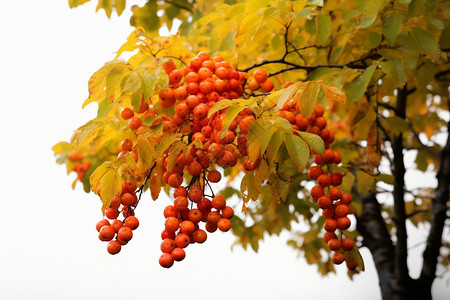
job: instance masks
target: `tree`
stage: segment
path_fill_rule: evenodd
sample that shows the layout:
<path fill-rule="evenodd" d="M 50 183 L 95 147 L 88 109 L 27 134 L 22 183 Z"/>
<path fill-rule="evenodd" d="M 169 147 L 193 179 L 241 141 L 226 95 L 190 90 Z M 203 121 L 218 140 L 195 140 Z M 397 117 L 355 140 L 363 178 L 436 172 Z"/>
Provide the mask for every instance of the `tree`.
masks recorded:
<path fill-rule="evenodd" d="M 150 189 L 152 198 L 156 199 L 162 186 L 169 194 L 170 188 L 180 186 L 183 177 L 172 171 L 181 152 L 186 159 L 192 151 L 200 168 L 185 168 L 184 179 L 190 192 L 214 182 L 203 169 L 216 176 L 209 162 L 224 166 L 223 176 L 240 183 L 240 188 L 229 186 L 217 193 L 228 199 L 235 194 L 242 198 L 246 221 L 236 216 L 230 219 L 233 233 L 244 248 L 249 245 L 256 251 L 264 233 L 277 234 L 284 230 L 292 231 L 293 238 L 287 243 L 302 252 L 308 262 L 317 264 L 320 273 L 334 272 L 331 250 L 346 254 L 350 277 L 364 268 L 356 248 L 365 246 L 371 251 L 378 272 L 383 299 L 431 299 L 431 288 L 439 267 L 448 268 L 449 244 L 443 239 L 447 218 L 450 180 L 449 101 L 449 66 L 447 58 L 450 47 L 449 5 L 447 1 L 274 1 L 181 1 L 148 1 L 142 7 L 134 6 L 131 24 L 137 27 L 117 53 L 117 57 L 95 73 L 89 81 L 89 96 L 84 105 L 95 102 L 99 105 L 97 117 L 78 129 L 70 143 L 62 142 L 53 147 L 59 163 L 66 163 L 68 172 L 76 171 L 87 193 L 91 190 L 100 195 L 104 213 L 108 208 L 125 203 L 121 195 L 128 193 L 130 207 L 125 216 L 132 214 L 144 190 Z M 172 70 L 192 67 L 194 58 L 209 53 L 218 54 L 235 69 L 242 91 L 232 98 L 229 93 L 206 110 L 209 118 L 219 124 L 213 140 L 224 141 L 229 130 L 233 132 L 230 143 L 238 147 L 224 146 L 197 155 L 192 149 L 202 149 L 208 141 L 184 125 L 202 119 L 197 116 L 177 118 L 184 110 L 170 102 L 164 93 L 189 81 Z M 324 173 L 343 175 L 339 190 L 350 194 L 358 233 L 338 230 L 357 243 L 350 252 L 326 243 L 330 238 L 323 234 L 330 207 L 317 199 L 313 186 L 324 186 L 323 192 L 331 198 L 331 187 L 317 178 Z M 417 226 L 426 224 L 428 233 L 420 277 L 411 279 L 408 270 L 407 223 Z M 405 155 L 415 154 L 414 169 L 424 172 L 434 172 L 438 187 L 409 187 L 405 180 Z M 182 21 L 178 35 L 168 38 L 157 35 L 163 23 L 170 28 L 175 17 Z M 98 1 L 109 17 L 114 8 L 120 16 L 125 6 L 125 1 Z M 304 232 L 293 232 L 291 221 L 306 223 L 309 229 Z M 320 107 L 325 107 L 326 125 L 317 126 L 315 118 L 321 116 Z M 138 50 L 127 62 L 119 60 L 123 53 Z M 169 252 L 180 243 L 168 243 L 162 252 Z M 112 234 L 105 229 L 99 235 L 107 241 Z M 162 265 L 169 266 L 173 261 L 165 255 Z M 186 203 L 174 202 L 175 209 L 182 210 Z M 68 1 L 73 8 L 85 1 Z M 112 244 L 108 251 L 117 252 L 118 244 Z M 303 129 L 301 121 L 305 119 L 312 123 Z M 177 188 L 176 195 L 184 197 L 182 188 Z M 171 231 L 162 238 L 174 239 Z M 331 253 L 323 257 L 321 248 Z M 310 149 L 317 154 L 310 160 Z M 333 200 L 333 215 L 338 206 Z M 332 240 L 344 241 L 339 235 Z M 340 153 L 342 160 L 333 160 Z"/>

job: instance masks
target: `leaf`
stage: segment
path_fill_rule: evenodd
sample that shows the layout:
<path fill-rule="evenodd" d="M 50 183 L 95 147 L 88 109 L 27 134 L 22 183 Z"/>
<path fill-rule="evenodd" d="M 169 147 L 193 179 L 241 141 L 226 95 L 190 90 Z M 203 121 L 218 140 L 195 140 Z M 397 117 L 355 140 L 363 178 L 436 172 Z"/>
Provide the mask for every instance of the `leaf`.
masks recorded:
<path fill-rule="evenodd" d="M 244 106 L 230 106 L 227 110 L 223 119 L 222 124 L 222 130 L 219 136 L 220 139 L 223 139 L 225 136 L 226 132 L 235 118 L 236 118 L 239 113 L 240 112 L 246 107 Z"/>
<path fill-rule="evenodd" d="M 116 53 L 115 59 L 116 57 L 116 59 L 124 52 L 130 52 L 135 50 L 139 48 L 139 45 L 143 43 L 143 42 L 140 37 L 145 36 L 145 34 L 143 28 L 139 27 L 138 27 L 131 33 L 127 39 L 127 43 L 126 41 L 119 49 Z"/>
<path fill-rule="evenodd" d="M 305 117 L 309 117 L 314 111 L 314 109 L 317 103 L 317 100 L 319 93 L 321 85 L 319 82 L 313 81 L 312 82 L 308 82 L 302 94 L 298 93 L 294 96 L 295 102 L 299 104 L 300 111 L 301 115 Z"/>
<path fill-rule="evenodd" d="M 285 145 L 290 157 L 293 161 L 296 167 L 301 171 L 305 168 L 310 156 L 309 148 L 305 141 L 299 137 L 295 135 L 291 134 L 286 134 L 284 141 Z"/>
<path fill-rule="evenodd" d="M 397 14 L 393 14 L 386 17 L 382 24 L 383 34 L 385 37 L 389 45 L 391 46 L 393 45 L 400 30 L 403 19 L 401 15 Z"/>
<path fill-rule="evenodd" d="M 398 59 L 391 59 L 391 60 L 383 62 L 380 63 L 380 65 L 385 72 L 392 77 L 393 80 L 396 86 L 397 87 L 401 87 L 405 84 L 406 80 L 406 76 L 402 60 Z"/>
<path fill-rule="evenodd" d="M 296 82 L 285 89 L 284 91 L 278 99 L 276 109 L 275 107 L 275 111 L 282 109 L 285 103 L 286 103 L 293 98 L 294 94 L 298 91 L 299 87 L 303 84 L 300 82 Z"/>
<path fill-rule="evenodd" d="M 355 177 L 351 172 L 347 172 L 343 177 L 343 181 L 340 187 L 343 192 L 351 192 L 353 185 L 354 185 Z"/>
<path fill-rule="evenodd" d="M 359 193 L 364 194 L 366 194 L 374 188 L 375 178 L 371 175 L 363 171 L 359 170 L 357 172 L 357 186 Z"/>
<path fill-rule="evenodd" d="M 409 130 L 409 126 L 405 119 L 403 119 L 397 116 L 393 116 L 385 119 L 386 124 L 387 122 L 388 127 L 387 129 L 391 131 L 396 135 L 399 135 L 399 133 L 403 133 Z"/>
<path fill-rule="evenodd" d="M 363 73 L 356 77 L 354 80 L 349 83 L 345 84 L 347 99 L 350 104 L 351 103 L 359 100 L 364 94 L 375 70 L 377 66 L 377 65 L 374 64 L 365 69 Z"/>
<path fill-rule="evenodd" d="M 305 142 L 317 153 L 321 155 L 324 154 L 325 148 L 324 143 L 321 137 L 315 134 L 299 131 L 295 130 Z"/>
<path fill-rule="evenodd" d="M 70 0 L 68 1 L 69 3 L 69 7 L 72 8 L 76 7 L 92 0 Z"/>
<path fill-rule="evenodd" d="M 413 28 L 412 30 L 414 39 L 416 40 L 418 46 L 427 54 L 433 58 L 436 58 L 438 54 L 439 50 L 439 46 L 437 42 L 434 38 L 429 32 L 424 30 L 420 28 Z"/>
<path fill-rule="evenodd" d="M 151 196 L 153 200 L 157 200 L 159 196 L 161 189 L 162 173 L 161 164 L 157 164 L 152 171 L 150 176 L 150 180 L 149 187 L 151 192 Z"/>
<path fill-rule="evenodd" d="M 251 200 L 257 200 L 261 191 L 261 180 L 256 177 L 255 177 L 253 172 L 249 172 L 242 178 L 241 185 L 241 191 L 244 203 L 246 203 L 250 201 Z"/>
<path fill-rule="evenodd" d="M 281 145 L 284 141 L 286 135 L 284 131 L 279 129 L 272 135 L 272 137 L 268 145 L 266 151 L 267 158 L 271 161 L 275 161 L 276 160 L 276 156 Z"/>
<path fill-rule="evenodd" d="M 317 29 L 317 41 L 319 45 L 326 45 L 329 37 L 331 33 L 331 20 L 329 15 L 327 14 L 319 14 L 317 18 L 317 25 L 316 23 Z"/>
<path fill-rule="evenodd" d="M 381 181 L 387 184 L 392 185 L 394 184 L 394 177 L 392 175 L 386 174 L 382 174 L 377 175 L 375 179 L 376 179 L 377 183 L 379 181 Z"/>
<path fill-rule="evenodd" d="M 346 103 L 347 99 L 344 93 L 339 89 L 335 87 L 331 86 L 329 86 L 326 84 L 321 80 L 319 81 L 323 89 L 324 89 L 325 95 L 329 100 L 335 101 L 341 103 Z"/>
<path fill-rule="evenodd" d="M 181 136 L 178 134 L 173 134 L 171 135 L 163 136 L 160 143 L 157 146 L 155 150 L 155 154 L 154 156 L 156 160 L 157 161 L 161 161 L 164 153 L 173 143 L 181 139 Z"/>
<path fill-rule="evenodd" d="M 153 148 L 147 138 L 146 138 L 139 136 L 136 143 L 138 155 L 139 155 L 139 159 L 141 160 L 143 165 L 143 169 L 146 170 L 154 163 L 153 158 Z"/>
<path fill-rule="evenodd" d="M 103 203 L 102 210 L 103 213 L 109 207 L 111 202 L 114 197 L 118 194 L 122 184 L 120 180 L 120 176 L 117 170 L 109 170 L 100 180 L 100 184 L 101 188 L 100 193 L 100 197 Z"/>
<path fill-rule="evenodd" d="M 361 23 L 361 28 L 365 29 L 372 25 L 375 20 L 376 20 L 380 7 L 384 6 L 384 4 L 388 1 L 386 0 L 369 0 L 366 4 L 364 11 L 364 14 Z"/>

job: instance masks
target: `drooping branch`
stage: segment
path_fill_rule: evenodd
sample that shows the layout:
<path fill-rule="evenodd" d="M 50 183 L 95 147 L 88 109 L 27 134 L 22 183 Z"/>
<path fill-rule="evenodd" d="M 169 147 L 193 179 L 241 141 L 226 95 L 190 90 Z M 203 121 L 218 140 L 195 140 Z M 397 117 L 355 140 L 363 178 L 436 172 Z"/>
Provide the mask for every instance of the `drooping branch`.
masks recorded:
<path fill-rule="evenodd" d="M 433 282 L 436 277 L 437 262 L 442 241 L 442 237 L 443 229 L 445 224 L 447 208 L 447 202 L 449 198 L 450 174 L 450 134 L 448 134 L 446 143 L 441 152 L 440 157 L 440 165 L 436 177 L 438 181 L 438 185 L 436 189 L 434 197 L 432 199 L 432 212 L 430 222 L 431 227 L 428 235 L 426 247 L 423 254 L 423 264 L 421 273 L 419 280 L 422 285 L 430 289 Z M 450 133 L 450 120 L 447 125 L 447 132 Z"/>
<path fill-rule="evenodd" d="M 404 163 L 403 146 L 403 136 L 402 133 L 392 138 L 392 146 L 394 159 L 394 163 L 392 167 L 392 172 L 394 176 L 394 188 L 393 192 L 394 204 L 394 220 L 396 228 L 396 237 L 397 239 L 395 247 L 395 273 L 401 285 L 404 285 L 410 279 L 408 271 L 407 260 L 407 253 L 408 255 L 407 244 L 406 216 L 404 194 L 405 181 L 404 176 L 406 171 Z M 407 89 L 406 84 L 404 87 L 398 90 L 396 107 L 397 117 L 404 119 L 406 118 L 406 111 Z"/>

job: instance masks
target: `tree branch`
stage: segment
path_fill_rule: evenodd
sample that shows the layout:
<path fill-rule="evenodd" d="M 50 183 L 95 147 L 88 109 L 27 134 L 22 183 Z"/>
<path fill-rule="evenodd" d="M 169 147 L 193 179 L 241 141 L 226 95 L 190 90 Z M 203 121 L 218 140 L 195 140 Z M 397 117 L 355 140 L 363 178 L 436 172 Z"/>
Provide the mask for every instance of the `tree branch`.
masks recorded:
<path fill-rule="evenodd" d="M 443 229 L 445 224 L 447 208 L 447 202 L 449 198 L 450 174 L 450 134 L 448 134 L 446 143 L 440 154 L 440 165 L 436 177 L 438 181 L 438 185 L 436 189 L 434 197 L 432 199 L 432 212 L 430 222 L 431 228 L 427 240 L 427 244 L 423 254 L 423 264 L 421 273 L 419 280 L 423 285 L 430 289 L 433 282 L 436 277 L 437 260 L 442 242 L 442 237 Z M 450 133 L 450 120 L 447 125 L 447 132 Z"/>
<path fill-rule="evenodd" d="M 394 220 L 396 228 L 396 237 L 397 239 L 395 247 L 395 275 L 398 279 L 400 285 L 405 286 L 406 282 L 410 280 L 407 262 L 407 241 L 406 218 L 404 195 L 404 189 L 405 183 L 404 176 L 406 171 L 404 163 L 403 148 L 403 136 L 401 132 L 398 136 L 393 136 L 392 141 L 392 146 L 394 157 L 394 164 L 392 167 L 392 172 L 394 176 L 394 189 L 393 193 L 394 201 Z M 397 116 L 403 119 L 406 119 L 406 111 L 407 89 L 405 84 L 404 88 L 398 89 L 396 108 Z"/>
<path fill-rule="evenodd" d="M 368 247 L 372 254 L 375 265 L 377 269 L 378 277 L 383 299 L 400 299 L 400 297 L 396 298 L 392 298 L 396 291 L 398 291 L 397 282 L 394 272 L 394 264 L 395 250 L 388 231 L 385 225 L 384 220 L 381 214 L 381 209 L 374 192 L 366 195 L 358 195 L 362 206 L 362 211 L 360 216 L 357 216 L 357 229 L 363 237 L 363 245 Z"/>

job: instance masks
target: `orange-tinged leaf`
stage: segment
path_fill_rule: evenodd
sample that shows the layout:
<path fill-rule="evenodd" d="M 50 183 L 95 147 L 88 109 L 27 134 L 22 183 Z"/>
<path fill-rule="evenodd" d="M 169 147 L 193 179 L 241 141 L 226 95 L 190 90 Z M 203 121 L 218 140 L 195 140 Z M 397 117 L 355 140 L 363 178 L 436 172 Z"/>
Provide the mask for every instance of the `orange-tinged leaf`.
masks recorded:
<path fill-rule="evenodd" d="M 162 172 L 161 165 L 157 164 L 151 173 L 150 178 L 150 186 L 151 196 L 153 200 L 157 200 L 159 196 L 161 190 Z"/>
<path fill-rule="evenodd" d="M 323 87 L 326 97 L 331 100 L 334 101 L 341 103 L 346 103 L 347 98 L 346 97 L 344 93 L 339 89 L 335 87 L 326 85 L 326 84 L 321 81 L 320 82 L 322 87 Z"/>

